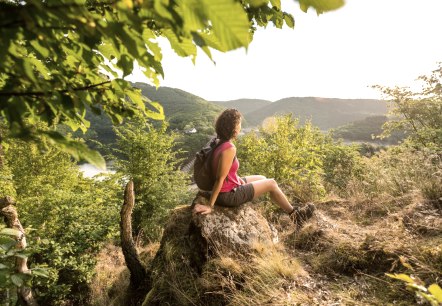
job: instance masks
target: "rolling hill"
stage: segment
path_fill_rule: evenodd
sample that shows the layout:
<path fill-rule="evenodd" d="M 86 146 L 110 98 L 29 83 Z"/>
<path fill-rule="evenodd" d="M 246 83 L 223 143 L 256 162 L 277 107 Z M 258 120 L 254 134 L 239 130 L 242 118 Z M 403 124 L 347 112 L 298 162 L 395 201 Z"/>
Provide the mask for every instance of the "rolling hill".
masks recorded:
<path fill-rule="evenodd" d="M 307 97 L 292 97 L 279 100 L 246 114 L 245 117 L 249 124 L 257 126 L 261 124 L 265 118 L 271 116 L 292 113 L 302 121 L 307 119 L 311 119 L 313 124 L 318 126 L 323 130 L 334 128 L 344 125 L 353 121 L 360 120 L 370 116 L 383 115 L 387 114 L 387 109 L 386 102 L 378 100 L 368 99 L 345 99 L 329 98 Z"/>
<path fill-rule="evenodd" d="M 238 100 L 224 101 L 209 101 L 224 108 L 235 108 L 237 109 L 244 115 L 257 110 L 268 105 L 272 103 L 271 101 L 259 99 L 236 99 Z"/>
<path fill-rule="evenodd" d="M 195 95 L 179 89 L 167 87 L 160 87 L 157 89 L 153 86 L 143 83 L 135 83 L 133 86 L 141 89 L 144 96 L 145 96 L 151 100 L 159 102 L 163 107 L 166 117 L 170 124 L 170 128 L 182 130 L 186 125 L 190 125 L 197 129 L 212 129 L 216 117 L 221 112 L 223 108 L 207 101 Z"/>
<path fill-rule="evenodd" d="M 397 131 L 393 133 L 389 137 L 382 139 L 373 139 L 372 135 L 377 136 L 381 135 L 383 131 L 382 126 L 387 122 L 388 118 L 385 116 L 371 116 L 360 120 L 354 121 L 338 128 L 333 131 L 333 138 L 341 138 L 345 140 L 351 141 L 362 142 L 375 142 L 383 144 L 397 144 L 400 140 L 404 139 L 406 135 L 402 132 Z"/>
<path fill-rule="evenodd" d="M 244 127 L 259 126 L 265 118 L 276 115 L 292 113 L 302 121 L 309 119 L 323 130 L 345 126 L 339 130 L 340 136 L 345 139 L 357 137 L 366 139 L 373 133 L 377 133 L 382 122 L 378 120 L 365 119 L 372 116 L 383 116 L 387 113 L 386 103 L 382 101 L 363 99 L 339 99 L 310 97 L 298 98 L 287 98 L 272 102 L 266 100 L 252 99 L 241 99 L 229 101 L 209 102 L 195 95 L 179 89 L 167 87 L 161 87 L 157 89 L 153 86 L 143 83 L 133 83 L 135 87 L 140 88 L 145 96 L 151 100 L 159 102 L 163 107 L 168 122 L 172 130 L 176 129 L 182 132 L 191 127 L 196 128 L 197 134 L 188 134 L 182 133 L 180 147 L 189 153 L 186 158 L 191 158 L 196 150 L 202 146 L 207 140 L 208 135 L 212 135 L 214 131 L 213 125 L 216 118 L 221 111 L 226 108 L 238 108 L 245 117 Z M 112 129 L 112 124 L 107 116 L 98 116 L 88 113 L 88 119 L 92 124 L 86 135 L 75 135 L 88 140 L 96 140 L 106 145 L 111 145 L 116 141 L 116 136 Z M 95 142 L 87 141 L 91 146 L 96 148 Z"/>

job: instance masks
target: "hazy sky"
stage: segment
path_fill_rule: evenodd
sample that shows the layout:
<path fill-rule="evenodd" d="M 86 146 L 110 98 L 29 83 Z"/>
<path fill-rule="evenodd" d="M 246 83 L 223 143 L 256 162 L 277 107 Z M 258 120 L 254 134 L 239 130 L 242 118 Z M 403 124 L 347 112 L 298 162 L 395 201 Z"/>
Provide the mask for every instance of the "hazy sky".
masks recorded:
<path fill-rule="evenodd" d="M 442 0 L 347 0 L 344 8 L 318 16 L 311 8 L 307 14 L 300 11 L 298 3 L 293 0 L 283 0 L 283 9 L 293 14 L 296 22 L 295 29 L 276 29 L 271 26 L 257 32 L 248 50 L 241 49 L 227 53 L 212 53 L 217 65 L 214 65 L 200 49 L 195 65 L 187 58 L 181 58 L 166 48 L 163 51 L 165 78 L 160 85 L 182 89 L 208 100 L 231 100 L 241 98 L 256 98 L 274 101 L 287 97 L 311 96 L 345 98 L 380 98 L 379 92 L 368 86 L 376 84 L 389 86 L 400 85 L 411 85 L 417 76 L 431 72 L 442 59 Z M 143 81 L 141 74 L 136 74 L 130 80 Z"/>

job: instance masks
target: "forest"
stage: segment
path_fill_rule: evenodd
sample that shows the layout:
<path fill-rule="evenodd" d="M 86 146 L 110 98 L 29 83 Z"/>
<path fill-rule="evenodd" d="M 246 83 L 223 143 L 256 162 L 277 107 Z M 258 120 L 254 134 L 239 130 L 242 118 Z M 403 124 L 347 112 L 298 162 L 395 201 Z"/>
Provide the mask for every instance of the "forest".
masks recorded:
<path fill-rule="evenodd" d="M 5 222 L 0 225 L 0 303 L 6 305 L 301 305 L 442 304 L 442 64 L 420 78 L 423 87 L 418 91 L 403 87 L 377 87 L 388 103 L 388 120 L 384 120 L 379 138 L 401 135 L 394 143 L 368 154 L 362 145 L 344 143 L 308 120 L 289 114 L 270 117 L 255 131 L 247 132 L 236 140 L 242 176 L 258 173 L 276 179 L 292 203 L 316 203 L 317 215 L 299 231 L 289 224 L 286 216 L 272 205 L 269 198 L 262 198 L 247 206 L 257 218 L 278 234 L 279 243 L 254 246 L 236 253 L 224 245 L 207 253 L 188 247 L 193 240 L 191 205 L 197 191 L 191 187 L 191 175 L 179 169 L 189 157 L 189 141 L 176 131 L 188 118 L 173 119 L 161 104 L 145 97 L 143 91 L 153 90 L 150 85 L 132 84 L 124 79 L 134 68 L 136 60 L 154 85 L 163 74 L 161 49 L 154 39 L 159 36 L 167 38 L 179 56 L 195 58 L 197 48 L 211 58 L 211 50 L 228 51 L 247 46 L 253 40 L 253 30 L 269 25 L 294 27 L 293 16 L 283 11 L 280 1 L 256 0 L 236 1 L 206 0 L 196 5 L 194 1 L 131 1 L 71 0 L 0 1 L 0 55 L 4 59 L 0 66 L 0 206 Z M 98 143 L 95 136 L 87 133 L 93 114 L 113 123 L 111 143 Z M 320 14 L 344 5 L 338 0 L 321 1 L 299 0 L 304 12 L 311 7 Z M 198 115 L 199 128 L 209 137 L 213 134 L 212 119 L 222 108 L 214 106 Z M 78 169 L 79 162 L 87 162 L 102 168 L 111 163 L 114 172 L 88 178 Z M 124 247 L 128 239 L 134 252 L 131 258 Z M 124 209 L 131 200 L 135 205 L 129 213 Z M 204 141 L 198 138 L 190 147 L 198 146 Z"/>

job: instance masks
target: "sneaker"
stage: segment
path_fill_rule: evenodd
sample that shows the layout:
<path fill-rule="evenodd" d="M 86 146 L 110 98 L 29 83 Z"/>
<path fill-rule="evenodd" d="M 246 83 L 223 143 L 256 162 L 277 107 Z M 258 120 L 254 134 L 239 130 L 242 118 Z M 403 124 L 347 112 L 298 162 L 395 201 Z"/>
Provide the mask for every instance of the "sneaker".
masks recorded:
<path fill-rule="evenodd" d="M 314 204 L 310 203 L 301 208 L 297 207 L 294 208 L 294 209 L 289 215 L 291 219 L 295 225 L 297 229 L 300 229 L 306 221 L 312 217 L 314 213 L 315 209 L 315 208 Z"/>

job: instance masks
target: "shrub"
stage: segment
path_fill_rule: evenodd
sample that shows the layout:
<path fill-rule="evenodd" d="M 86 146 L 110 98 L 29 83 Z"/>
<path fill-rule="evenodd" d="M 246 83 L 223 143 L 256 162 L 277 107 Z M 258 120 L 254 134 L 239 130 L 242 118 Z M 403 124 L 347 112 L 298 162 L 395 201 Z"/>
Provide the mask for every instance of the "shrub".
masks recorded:
<path fill-rule="evenodd" d="M 258 133 L 252 132 L 242 137 L 238 141 L 238 157 L 241 163 L 241 175 L 261 174 L 274 179 L 280 184 L 287 187 L 287 191 L 295 198 L 302 201 L 312 200 L 323 195 L 325 191 L 322 182 L 324 149 L 326 141 L 326 137 L 315 127 L 309 122 L 302 126 L 299 125 L 299 120 L 294 118 L 290 115 L 268 119 Z"/>

